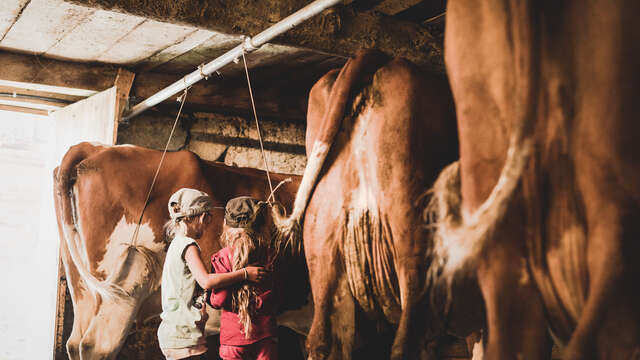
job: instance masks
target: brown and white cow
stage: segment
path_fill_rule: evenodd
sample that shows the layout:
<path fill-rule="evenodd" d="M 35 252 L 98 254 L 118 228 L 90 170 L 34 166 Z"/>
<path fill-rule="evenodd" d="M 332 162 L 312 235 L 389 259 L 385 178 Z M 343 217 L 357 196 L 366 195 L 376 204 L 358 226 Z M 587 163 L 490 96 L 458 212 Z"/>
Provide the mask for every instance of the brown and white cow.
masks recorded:
<path fill-rule="evenodd" d="M 167 203 L 169 196 L 182 187 L 196 188 L 208 193 L 216 206 L 223 207 L 227 200 L 242 194 L 265 200 L 270 192 L 264 172 L 255 169 L 230 167 L 220 163 L 204 161 L 189 151 L 171 152 L 167 154 L 145 211 L 140 228 L 136 228 L 148 190 L 163 152 L 132 146 L 117 146 L 111 147 L 81 143 L 70 148 L 55 173 L 55 204 L 61 240 L 62 257 L 74 308 L 73 330 L 67 343 L 67 350 L 71 359 L 102 359 L 115 357 L 135 319 L 160 313 L 159 288 L 166 247 L 163 226 L 168 219 Z M 300 305 L 307 297 L 308 281 L 303 258 L 283 260 L 283 266 L 291 266 L 295 271 L 283 270 L 287 284 L 283 287 L 290 291 L 285 297 L 288 309 Z M 223 210 L 213 209 L 214 219 L 205 232 L 201 245 L 203 262 L 208 265 L 211 254 L 220 248 L 218 240 L 222 224 Z M 294 176 L 293 182 L 286 183 L 277 191 L 277 199 L 286 205 L 292 205 L 299 178 Z M 290 176 L 272 173 L 271 178 L 276 183 Z"/>
<path fill-rule="evenodd" d="M 443 166 L 457 158 L 456 124 L 451 96 L 445 77 L 423 73 L 414 65 L 400 58 L 393 59 L 377 51 L 361 51 L 340 70 L 331 71 L 316 83 L 310 92 L 307 122 L 306 145 L 308 160 L 291 216 L 286 218 L 273 214 L 276 224 L 282 232 L 283 240 L 298 244 L 302 232 L 314 302 L 314 318 L 307 342 L 310 359 L 355 357 L 354 349 L 366 341 L 365 347 L 370 349 L 385 343 L 380 334 L 391 334 L 393 345 L 370 351 L 369 355 L 399 359 L 415 358 L 425 347 L 422 339 L 430 336 L 434 319 L 427 296 L 426 272 L 431 244 L 428 231 L 423 225 L 417 203 L 425 188 L 430 186 Z"/>
<path fill-rule="evenodd" d="M 489 333 L 486 357 L 493 359 L 536 359 L 549 357 L 549 331 L 566 346 L 564 359 L 628 359 L 640 357 L 640 241 L 640 156 L 640 110 L 637 99 L 640 89 L 640 1 L 449 0 L 445 33 L 445 62 L 456 104 L 460 142 L 460 161 L 445 170 L 434 189 L 440 217 L 438 254 L 443 258 L 442 276 L 449 277 L 466 268 L 477 274 L 486 305 Z"/>

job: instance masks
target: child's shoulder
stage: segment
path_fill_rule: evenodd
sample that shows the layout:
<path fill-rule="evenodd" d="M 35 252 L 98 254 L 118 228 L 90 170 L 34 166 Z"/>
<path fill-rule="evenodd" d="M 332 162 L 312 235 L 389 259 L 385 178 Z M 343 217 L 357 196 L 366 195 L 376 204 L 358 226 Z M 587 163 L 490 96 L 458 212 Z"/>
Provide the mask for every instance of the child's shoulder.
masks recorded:
<path fill-rule="evenodd" d="M 228 247 L 224 247 L 217 252 L 212 255 L 212 259 L 215 258 L 227 258 L 231 256 L 231 249 Z"/>
<path fill-rule="evenodd" d="M 169 245 L 169 249 L 173 248 L 177 250 L 175 251 L 182 252 L 186 249 L 186 247 L 193 244 L 194 245 L 199 249 L 199 245 L 195 239 L 189 237 L 183 236 L 176 236 L 171 242 Z"/>

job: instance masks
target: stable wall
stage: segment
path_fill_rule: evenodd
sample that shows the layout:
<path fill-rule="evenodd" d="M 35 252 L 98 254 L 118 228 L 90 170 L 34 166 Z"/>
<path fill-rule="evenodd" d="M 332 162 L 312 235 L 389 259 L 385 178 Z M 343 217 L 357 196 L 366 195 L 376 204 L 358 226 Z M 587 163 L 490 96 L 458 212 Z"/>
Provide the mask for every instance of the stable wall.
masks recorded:
<path fill-rule="evenodd" d="M 228 165 L 264 169 L 264 163 L 260 148 L 255 120 L 240 116 L 196 112 L 181 115 L 180 121 L 170 143 L 169 150 L 175 151 L 184 149 L 192 151 L 204 159 L 223 162 Z M 270 171 L 302 175 L 306 162 L 304 143 L 305 135 L 305 123 L 283 122 L 270 119 L 260 119 L 259 123 L 266 155 Z M 120 123 L 118 130 L 117 144 L 132 144 L 163 151 L 176 116 L 150 112 L 131 119 L 128 123 Z"/>

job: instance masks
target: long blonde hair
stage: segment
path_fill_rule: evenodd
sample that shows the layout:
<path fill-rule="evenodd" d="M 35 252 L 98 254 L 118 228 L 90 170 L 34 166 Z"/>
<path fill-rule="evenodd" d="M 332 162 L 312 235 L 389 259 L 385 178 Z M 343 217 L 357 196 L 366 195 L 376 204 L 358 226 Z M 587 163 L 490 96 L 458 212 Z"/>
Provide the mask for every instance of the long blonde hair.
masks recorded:
<path fill-rule="evenodd" d="M 223 246 L 233 248 L 232 271 L 243 269 L 250 264 L 258 262 L 262 263 L 266 260 L 266 256 L 263 238 L 257 233 L 249 229 L 228 227 L 225 223 L 220 241 Z M 232 294 L 232 310 L 238 314 L 239 322 L 243 326 L 245 338 L 250 338 L 252 329 L 251 318 L 256 312 L 257 292 L 254 284 L 246 282 L 236 288 Z"/>

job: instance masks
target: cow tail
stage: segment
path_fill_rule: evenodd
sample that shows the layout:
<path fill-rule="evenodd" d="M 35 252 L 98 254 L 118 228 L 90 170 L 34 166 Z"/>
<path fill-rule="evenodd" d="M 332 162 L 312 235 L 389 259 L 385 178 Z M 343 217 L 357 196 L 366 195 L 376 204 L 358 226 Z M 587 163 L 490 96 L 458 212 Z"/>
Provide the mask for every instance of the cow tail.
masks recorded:
<path fill-rule="evenodd" d="M 374 72 L 390 59 L 387 55 L 377 51 L 367 50 L 361 50 L 355 57 L 348 60 L 339 73 L 331 89 L 326 110 L 321 121 L 321 127 L 314 140 L 311 151 L 307 148 L 308 154 L 307 163 L 296 197 L 291 215 L 287 217 L 285 209 L 279 204 L 275 204 L 272 208 L 272 214 L 276 228 L 275 245 L 277 249 L 287 248 L 299 253 L 302 249 L 302 222 L 306 208 L 319 177 L 334 139 L 341 126 L 347 104 L 359 82 L 363 79 L 365 74 Z M 314 121 L 312 118 L 307 121 Z"/>
<path fill-rule="evenodd" d="M 64 156 L 60 165 L 54 172 L 54 180 L 56 215 L 62 240 L 66 243 L 70 257 L 81 278 L 86 284 L 89 291 L 94 295 L 99 295 L 106 300 L 118 293 L 123 291 L 116 286 L 98 279 L 91 273 L 86 253 L 81 253 L 81 247 L 84 243 L 78 224 L 78 217 L 73 186 L 76 182 L 77 170 L 77 165 L 92 155 L 101 151 L 105 148 L 84 142 L 71 147 Z"/>
<path fill-rule="evenodd" d="M 458 164 L 442 172 L 434 187 L 434 193 L 427 211 L 433 218 L 435 231 L 434 262 L 435 266 L 430 277 L 435 279 L 435 272 L 451 281 L 455 272 L 476 260 L 492 237 L 490 234 L 498 223 L 503 219 L 526 167 L 533 149 L 533 137 L 536 114 L 535 96 L 538 85 L 539 74 L 538 23 L 536 18 L 537 14 L 531 9 L 533 1 L 511 1 L 510 7 L 514 17 L 524 21 L 511 21 L 512 29 L 516 90 L 514 106 L 515 115 L 505 163 L 497 182 L 487 199 L 471 214 L 462 213 L 460 190 L 460 169 Z"/>

